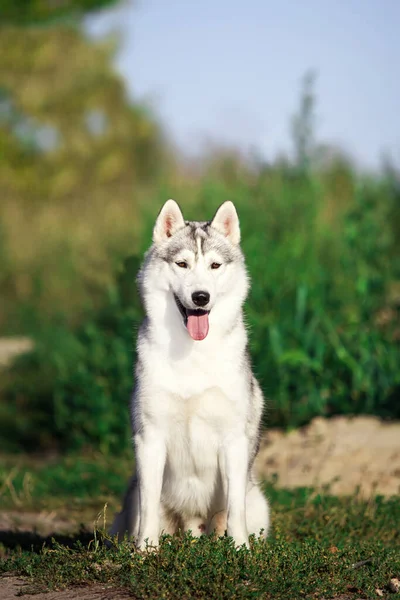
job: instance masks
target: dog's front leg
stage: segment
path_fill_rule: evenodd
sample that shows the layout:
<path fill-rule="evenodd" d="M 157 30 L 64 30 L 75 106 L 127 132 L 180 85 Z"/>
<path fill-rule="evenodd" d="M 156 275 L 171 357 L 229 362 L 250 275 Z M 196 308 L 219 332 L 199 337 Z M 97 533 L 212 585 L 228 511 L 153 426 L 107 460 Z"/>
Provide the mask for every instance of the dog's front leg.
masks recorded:
<path fill-rule="evenodd" d="M 135 442 L 137 469 L 139 488 L 140 520 L 139 534 L 137 542 L 137 546 L 143 549 L 146 545 L 146 540 L 148 540 L 148 544 L 154 546 L 158 545 L 160 530 L 160 502 L 166 454 L 165 442 L 161 436 L 159 431 L 154 431 L 151 427 L 146 427 L 145 430 L 135 435 Z"/>
<path fill-rule="evenodd" d="M 224 452 L 227 487 L 227 531 L 228 535 L 233 537 L 237 545 L 245 544 L 248 548 L 248 535 L 246 523 L 246 491 L 248 472 L 248 442 L 243 433 L 236 437 L 231 435 L 224 445 Z"/>

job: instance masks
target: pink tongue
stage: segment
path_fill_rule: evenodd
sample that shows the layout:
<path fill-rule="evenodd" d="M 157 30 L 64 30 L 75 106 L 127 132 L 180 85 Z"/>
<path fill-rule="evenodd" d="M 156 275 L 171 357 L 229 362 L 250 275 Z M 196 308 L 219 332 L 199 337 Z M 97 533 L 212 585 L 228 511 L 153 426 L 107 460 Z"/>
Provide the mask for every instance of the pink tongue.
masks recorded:
<path fill-rule="evenodd" d="M 188 316 L 187 321 L 187 328 L 190 335 L 193 339 L 199 341 L 205 339 L 209 331 L 209 327 L 208 314 L 206 314 L 199 316 L 192 315 Z"/>

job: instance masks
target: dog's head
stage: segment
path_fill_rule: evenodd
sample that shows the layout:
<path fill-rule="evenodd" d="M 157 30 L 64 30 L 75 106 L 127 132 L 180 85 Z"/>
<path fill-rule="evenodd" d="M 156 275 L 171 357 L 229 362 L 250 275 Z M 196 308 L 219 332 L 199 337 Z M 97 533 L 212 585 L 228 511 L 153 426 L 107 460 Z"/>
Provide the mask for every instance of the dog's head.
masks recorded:
<path fill-rule="evenodd" d="M 162 278 L 165 288 L 173 297 L 178 311 L 189 334 L 195 340 L 202 340 L 207 336 L 209 329 L 209 315 L 212 310 L 219 319 L 229 312 L 229 303 L 233 304 L 236 312 L 240 310 L 247 292 L 248 285 L 243 256 L 240 247 L 240 232 L 238 215 L 232 202 L 228 201 L 221 205 L 212 220 L 207 222 L 185 221 L 178 204 L 173 200 L 168 200 L 162 208 L 157 218 L 153 233 L 153 257 L 163 261 L 157 276 Z"/>

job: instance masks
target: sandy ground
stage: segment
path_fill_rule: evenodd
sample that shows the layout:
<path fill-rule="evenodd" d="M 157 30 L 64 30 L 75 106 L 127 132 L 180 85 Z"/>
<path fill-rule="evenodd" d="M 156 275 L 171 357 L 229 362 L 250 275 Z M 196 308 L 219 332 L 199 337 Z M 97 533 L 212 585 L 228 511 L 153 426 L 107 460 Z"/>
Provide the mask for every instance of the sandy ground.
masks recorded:
<path fill-rule="evenodd" d="M 0 367 L 8 365 L 15 357 L 32 349 L 33 345 L 32 341 L 28 338 L 14 338 L 0 338 Z"/>
<path fill-rule="evenodd" d="M 27 593 L 29 590 L 29 585 L 23 580 L 17 577 L 3 577 L 0 581 L 0 596 L 1 600 L 14 600 L 21 595 L 28 600 L 125 600 L 131 596 L 127 593 L 99 585 L 87 586 L 80 586 L 70 589 L 55 591 L 50 591 L 45 593 L 33 594 Z"/>
<path fill-rule="evenodd" d="M 288 488 L 303 486 L 321 488 L 328 485 L 330 493 L 335 495 L 352 494 L 359 488 L 360 495 L 364 497 L 379 494 L 386 496 L 397 495 L 400 491 L 400 422 L 386 422 L 374 417 L 361 417 L 349 418 L 340 416 L 328 420 L 320 417 L 315 418 L 308 426 L 286 433 L 279 430 L 270 430 L 264 434 L 256 463 L 257 472 L 261 479 L 268 479 L 274 474 L 278 476 L 277 485 Z"/>
<path fill-rule="evenodd" d="M 87 587 L 80 587 L 59 591 L 52 591 L 45 593 L 34 594 L 27 593 L 27 585 L 22 579 L 15 577 L 6 577 L 0 580 L 0 596 L 1 600 L 16 600 L 17 596 L 21 596 L 21 592 L 26 600 L 124 600 L 135 597 L 127 593 L 110 589 L 106 587 L 95 585 Z M 331 600 L 362 600 L 359 598 L 355 598 L 354 595 L 341 595 Z"/>

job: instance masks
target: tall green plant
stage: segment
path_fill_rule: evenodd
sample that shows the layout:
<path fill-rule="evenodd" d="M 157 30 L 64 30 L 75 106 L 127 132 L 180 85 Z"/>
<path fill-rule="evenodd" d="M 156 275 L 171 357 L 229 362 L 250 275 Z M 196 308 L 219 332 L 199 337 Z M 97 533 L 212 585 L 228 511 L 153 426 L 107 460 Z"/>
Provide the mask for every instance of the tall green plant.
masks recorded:
<path fill-rule="evenodd" d="M 315 133 L 316 119 L 315 112 L 316 100 L 314 88 L 315 87 L 316 75 L 314 71 L 309 71 L 302 77 L 301 86 L 300 102 L 296 113 L 293 115 L 291 123 L 291 130 L 295 159 L 295 164 L 300 171 L 307 172 L 311 164 L 315 148 Z"/>

